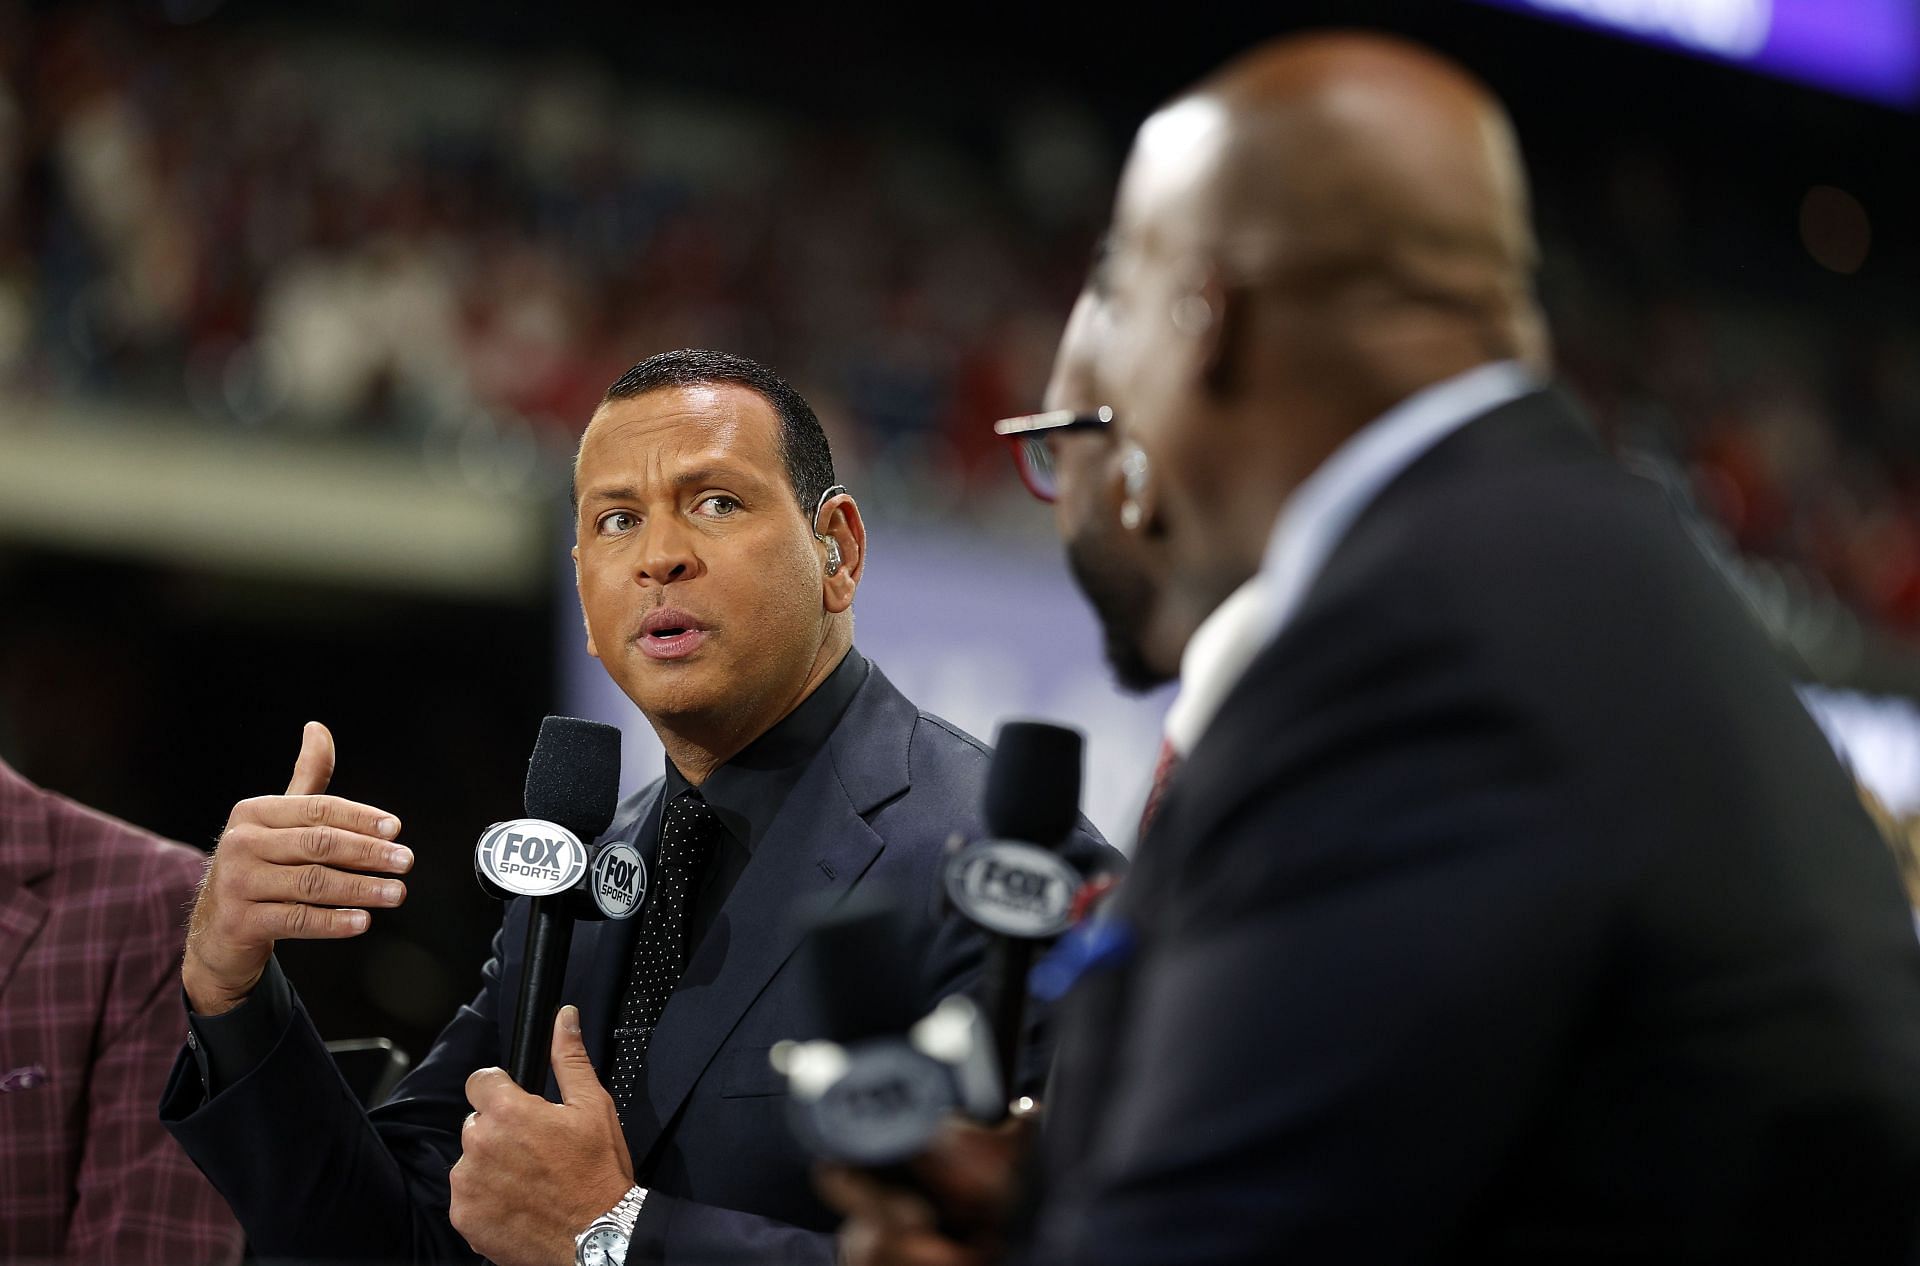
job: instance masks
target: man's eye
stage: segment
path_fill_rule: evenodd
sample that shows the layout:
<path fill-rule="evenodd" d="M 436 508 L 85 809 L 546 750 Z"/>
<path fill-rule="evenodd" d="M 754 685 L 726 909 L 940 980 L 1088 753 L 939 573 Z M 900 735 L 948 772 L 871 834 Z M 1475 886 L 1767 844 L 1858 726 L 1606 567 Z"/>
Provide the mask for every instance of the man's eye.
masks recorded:
<path fill-rule="evenodd" d="M 637 524 L 637 517 L 629 511 L 615 510 L 601 516 L 595 525 L 600 535 L 616 535 L 631 531 Z"/>
<path fill-rule="evenodd" d="M 733 497 L 722 494 L 715 494 L 702 499 L 698 506 L 708 517 L 727 517 L 741 508 L 741 503 Z"/>

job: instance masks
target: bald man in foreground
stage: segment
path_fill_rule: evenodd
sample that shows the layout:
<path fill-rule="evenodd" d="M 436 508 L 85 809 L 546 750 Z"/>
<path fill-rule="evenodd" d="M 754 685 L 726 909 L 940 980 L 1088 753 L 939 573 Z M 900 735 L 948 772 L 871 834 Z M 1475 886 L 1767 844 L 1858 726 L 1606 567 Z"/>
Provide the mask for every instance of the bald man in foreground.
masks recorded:
<path fill-rule="evenodd" d="M 1014 1181 L 1017 1135 L 960 1130 L 919 1163 L 931 1201 L 832 1170 L 822 1184 L 857 1215 L 844 1233 L 852 1262 L 979 1263 L 1001 1253 L 1045 1263 L 1909 1262 L 1920 1203 L 1920 958 L 1888 855 L 1752 619 L 1693 548 L 1659 494 L 1612 463 L 1573 406 L 1551 386 L 1523 176 L 1509 122 L 1486 90 L 1450 63 L 1397 40 L 1335 34 L 1285 40 L 1234 62 L 1143 125 L 1118 192 L 1110 243 L 1060 349 L 1053 409 L 1112 420 L 1057 431 L 1060 528 L 1071 543 L 1099 538 L 1084 516 L 1108 513 L 1172 560 L 1136 627 L 1148 663 L 1206 646 L 1203 679 L 1184 673 L 1173 743 L 1185 758 L 1071 992 L 1039 1148 L 1037 1193 Z M 1118 442 L 1120 462 L 1076 461 L 1071 446 Z"/>

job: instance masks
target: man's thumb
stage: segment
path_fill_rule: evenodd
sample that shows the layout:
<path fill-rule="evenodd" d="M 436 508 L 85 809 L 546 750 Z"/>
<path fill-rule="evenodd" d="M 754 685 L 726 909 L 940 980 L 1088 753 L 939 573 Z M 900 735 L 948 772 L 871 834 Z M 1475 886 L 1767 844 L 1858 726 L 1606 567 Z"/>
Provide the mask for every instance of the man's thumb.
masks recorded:
<path fill-rule="evenodd" d="M 302 745 L 287 790 L 286 795 L 316 795 L 324 792 L 329 785 L 334 768 L 335 752 L 333 737 L 327 727 L 314 720 L 303 727 Z"/>
<path fill-rule="evenodd" d="M 581 1034 L 578 1009 L 571 1004 L 561 1008 L 556 1017 L 551 1048 L 551 1064 L 563 1103 L 572 1106 L 589 1097 L 604 1097 L 607 1093 L 599 1081 Z"/>

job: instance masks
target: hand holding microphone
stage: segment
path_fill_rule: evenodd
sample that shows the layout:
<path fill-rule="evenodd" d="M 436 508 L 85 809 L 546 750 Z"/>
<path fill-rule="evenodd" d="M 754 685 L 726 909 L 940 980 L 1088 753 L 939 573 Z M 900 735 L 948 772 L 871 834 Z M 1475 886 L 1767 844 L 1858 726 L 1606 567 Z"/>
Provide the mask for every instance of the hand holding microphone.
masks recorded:
<path fill-rule="evenodd" d="M 194 1012 L 204 1015 L 220 1014 L 243 1002 L 257 984 L 279 939 L 345 939 L 366 931 L 373 910 L 396 907 L 406 899 L 406 885 L 393 877 L 407 873 L 414 859 L 410 850 L 395 842 L 401 827 L 396 816 L 379 808 L 324 794 L 334 771 L 335 749 L 331 733 L 319 722 L 309 722 L 286 794 L 244 800 L 234 807 L 210 863 L 192 914 L 182 969 L 182 981 Z"/>
<path fill-rule="evenodd" d="M 573 1236 L 618 1201 L 633 1183 L 633 1169 L 615 1103 L 599 1080 L 583 1043 L 577 1007 L 558 1007 L 574 922 L 580 918 L 629 918 L 644 902 L 646 870 L 638 850 L 625 841 L 592 842 L 609 828 L 618 804 L 620 733 L 615 727 L 573 718 L 545 717 L 529 764 L 523 799 L 525 817 L 495 824 L 484 831 L 475 849 L 475 871 L 482 888 L 498 899 L 530 898 L 519 991 L 507 1068 L 485 1067 L 469 1075 L 465 1090 L 473 1110 L 461 1129 L 462 1156 L 451 1172 L 450 1221 L 476 1252 L 501 1266 L 572 1261 Z M 541 1096 L 550 1066 L 561 1100 L 556 1105 Z"/>
<path fill-rule="evenodd" d="M 468 1078 L 465 1091 L 473 1110 L 461 1129 L 462 1156 L 450 1173 L 450 1221 L 477 1253 L 500 1266 L 573 1261 L 573 1236 L 618 1200 L 633 1184 L 633 1166 L 613 1100 L 599 1080 L 582 1040 L 577 1009 L 569 1006 L 560 1010 L 547 1051 L 561 1098 L 558 1104 L 519 1088 L 501 1067 L 479 1069 Z"/>
<path fill-rule="evenodd" d="M 888 951 L 898 942 L 899 905 L 876 893 L 858 892 L 811 920 L 798 963 L 811 977 L 823 1014 L 825 1034 L 813 1040 L 780 1042 L 770 1056 L 789 1081 L 789 1118 L 798 1138 L 823 1163 L 816 1174 L 823 1199 L 860 1219 L 856 1227 L 876 1228 L 881 1218 L 902 1220 L 916 1249 L 997 1238 L 1002 1220 L 997 1201 L 968 1180 L 978 1167 L 942 1164 L 949 1137 L 964 1147 L 986 1132 L 973 1125 L 954 1131 L 961 1117 L 985 1118 L 998 1114 L 1005 1100 L 983 1014 L 966 996 L 950 996 L 923 1017 L 914 1016 L 912 967 Z M 858 1244 L 851 1239 L 842 1243 L 842 1259 L 859 1260 Z M 883 1240 L 891 1250 L 896 1240 L 890 1232 Z"/>
<path fill-rule="evenodd" d="M 931 1266 L 985 1266 L 1002 1258 L 1019 1195 L 1017 1176 L 1032 1145 L 1037 1119 L 1034 1115 L 1017 1115 L 992 1127 L 950 1118 L 922 1152 L 906 1165 L 914 1181 L 911 1188 L 851 1166 L 823 1164 L 816 1169 L 816 1185 L 824 1201 L 846 1217 L 840 1232 L 839 1259 L 843 1266 L 884 1266 L 905 1261 Z"/>

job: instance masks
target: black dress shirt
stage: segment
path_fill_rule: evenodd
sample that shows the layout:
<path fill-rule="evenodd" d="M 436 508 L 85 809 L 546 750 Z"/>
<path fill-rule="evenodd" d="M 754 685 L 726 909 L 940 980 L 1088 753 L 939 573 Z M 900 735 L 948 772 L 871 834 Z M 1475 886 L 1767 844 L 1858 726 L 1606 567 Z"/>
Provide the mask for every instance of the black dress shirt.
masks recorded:
<path fill-rule="evenodd" d="M 697 791 L 725 828 L 724 837 L 707 866 L 688 919 L 688 946 L 697 947 L 808 764 L 824 745 L 868 674 L 868 661 L 851 649 L 829 676 L 787 716 L 710 774 Z M 669 758 L 665 763 L 664 803 L 692 787 Z"/>

